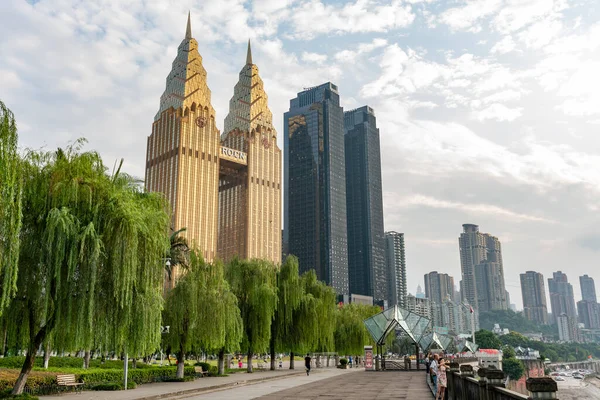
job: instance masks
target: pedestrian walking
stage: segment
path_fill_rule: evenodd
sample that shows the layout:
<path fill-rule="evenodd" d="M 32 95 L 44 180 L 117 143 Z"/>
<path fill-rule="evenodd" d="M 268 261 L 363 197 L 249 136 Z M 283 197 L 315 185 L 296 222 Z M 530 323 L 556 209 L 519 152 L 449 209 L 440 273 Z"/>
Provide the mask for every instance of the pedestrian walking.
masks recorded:
<path fill-rule="evenodd" d="M 305 358 L 305 365 L 307 376 L 309 375 L 311 368 L 311 358 L 308 352 Z"/>

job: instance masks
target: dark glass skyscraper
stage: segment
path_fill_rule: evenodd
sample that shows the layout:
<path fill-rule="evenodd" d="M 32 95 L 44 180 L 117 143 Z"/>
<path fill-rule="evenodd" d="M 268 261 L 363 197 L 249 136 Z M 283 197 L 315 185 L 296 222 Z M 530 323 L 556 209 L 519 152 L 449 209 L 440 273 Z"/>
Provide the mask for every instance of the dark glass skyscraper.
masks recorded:
<path fill-rule="evenodd" d="M 284 197 L 284 240 L 288 245 L 289 253 L 298 257 L 301 272 L 314 268 L 319 279 L 334 287 L 339 294 L 349 294 L 348 271 L 348 262 L 345 163 L 343 117 L 343 110 L 339 103 L 339 96 L 336 85 L 329 82 L 319 86 L 307 89 L 290 101 L 290 110 L 284 114 L 284 180 L 285 184 Z"/>
<path fill-rule="evenodd" d="M 385 249 L 383 215 L 381 165 L 379 130 L 373 109 L 366 106 L 344 113 L 346 182 L 346 190 L 348 245 L 348 264 L 350 293 L 372 296 L 375 301 L 389 301 L 386 277 Z"/>

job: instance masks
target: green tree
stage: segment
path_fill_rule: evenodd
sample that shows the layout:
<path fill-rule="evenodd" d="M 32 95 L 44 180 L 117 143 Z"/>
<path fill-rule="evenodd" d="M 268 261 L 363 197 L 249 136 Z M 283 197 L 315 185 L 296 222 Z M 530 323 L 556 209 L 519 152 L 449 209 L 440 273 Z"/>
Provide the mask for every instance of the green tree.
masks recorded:
<path fill-rule="evenodd" d="M 498 338 L 493 332 L 481 329 L 475 333 L 476 344 L 483 349 L 499 349 L 502 344 Z"/>
<path fill-rule="evenodd" d="M 27 348 L 24 364 L 13 390 L 15 394 L 22 393 L 28 376 L 34 364 L 36 353 L 42 343 L 51 335 L 57 349 L 89 349 L 95 341 L 118 352 L 125 351 L 129 344 L 132 353 L 149 352 L 156 348 L 160 340 L 160 312 L 162 304 L 161 292 L 163 273 L 162 259 L 168 247 L 167 229 L 169 220 L 166 204 L 162 196 L 141 192 L 138 182 L 118 171 L 110 177 L 97 153 L 80 151 L 84 141 L 80 140 L 66 149 L 53 152 L 29 152 L 23 162 L 23 223 L 17 283 L 17 300 L 11 303 L 11 314 L 18 317 Z"/>
<path fill-rule="evenodd" d="M 0 316 L 16 292 L 16 284 L 20 243 L 19 236 L 21 228 L 22 215 L 21 204 L 22 187 L 20 161 L 17 151 L 17 145 L 18 139 L 16 123 L 13 113 L 0 100 L 0 226 Z"/>
<path fill-rule="evenodd" d="M 515 358 L 502 359 L 502 370 L 510 379 L 515 381 L 520 379 L 525 373 L 525 369 L 522 362 Z"/>
<path fill-rule="evenodd" d="M 503 359 L 511 358 L 515 358 L 516 356 L 516 354 L 514 350 L 511 346 L 506 345 L 502 347 L 502 353 Z"/>
<path fill-rule="evenodd" d="M 301 282 L 298 265 L 298 259 L 294 256 L 288 256 L 276 274 L 278 300 L 271 329 L 270 348 L 269 347 L 271 359 L 270 369 L 275 371 L 276 355 L 276 348 L 288 350 L 294 345 L 291 339 L 291 332 L 294 327 L 294 313 L 300 307 L 302 299 L 304 295 L 304 287 Z M 291 360 L 294 359 L 292 354 Z"/>
<path fill-rule="evenodd" d="M 166 302 L 164 314 L 164 324 L 170 326 L 169 333 L 165 335 L 165 344 L 176 351 L 178 364 L 177 373 L 177 378 L 183 378 L 185 359 L 187 354 L 194 349 L 204 349 L 217 350 L 221 353 L 238 345 L 241 339 L 242 331 L 242 323 L 237 301 L 224 278 L 223 266 L 219 261 L 212 264 L 206 263 L 198 252 L 192 251 L 190 255 L 190 261 L 188 271 L 176 281 L 175 287 L 168 292 Z M 221 361 L 221 374 L 223 371 L 222 358 Z"/>
<path fill-rule="evenodd" d="M 334 335 L 336 323 L 336 295 L 334 290 L 323 282 L 318 280 L 314 270 L 310 270 L 302 275 L 301 280 L 304 291 L 299 308 L 294 312 L 292 329 L 286 339 L 287 349 L 293 355 L 314 351 L 323 352 L 329 352 L 335 349 Z M 294 369 L 295 365 L 292 356 L 290 362 L 290 369 Z"/>
<path fill-rule="evenodd" d="M 270 342 L 271 326 L 277 305 L 278 299 L 276 279 L 276 265 L 264 260 L 245 260 L 233 259 L 226 267 L 226 276 L 233 292 L 237 298 L 243 323 L 244 333 L 241 347 L 247 351 L 248 365 L 248 372 L 252 372 L 252 360 L 255 353 L 268 350 Z"/>
<path fill-rule="evenodd" d="M 335 343 L 335 349 L 340 354 L 349 355 L 362 354 L 365 345 L 372 344 L 373 340 L 365 326 L 364 320 L 380 312 L 380 308 L 376 306 L 370 306 L 358 304 L 347 304 L 339 308 L 336 316 Z"/>

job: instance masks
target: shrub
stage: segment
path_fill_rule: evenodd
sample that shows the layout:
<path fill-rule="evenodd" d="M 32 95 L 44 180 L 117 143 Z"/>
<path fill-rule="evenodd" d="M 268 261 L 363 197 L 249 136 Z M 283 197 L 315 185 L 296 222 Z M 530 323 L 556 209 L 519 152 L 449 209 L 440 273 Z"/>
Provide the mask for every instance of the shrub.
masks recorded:
<path fill-rule="evenodd" d="M 13 395 L 11 394 L 11 390 L 6 390 L 8 391 L 4 391 L 0 392 L 0 399 L 11 399 L 30 400 L 39 400 L 39 398 L 28 394 Z"/>
<path fill-rule="evenodd" d="M 346 358 L 342 358 L 340 360 L 339 359 L 340 365 L 344 366 L 348 364 L 348 360 Z"/>
<path fill-rule="evenodd" d="M 102 391 L 106 391 L 123 390 L 124 386 L 122 382 L 110 382 L 112 383 L 108 383 L 98 384 L 91 387 L 91 390 Z M 129 381 L 128 381 L 127 385 L 127 389 L 135 389 L 137 386 L 135 382 Z"/>
<path fill-rule="evenodd" d="M 208 372 L 210 369 L 211 365 L 209 363 L 203 362 L 198 362 L 194 365 L 202 367 L 202 370 Z"/>
<path fill-rule="evenodd" d="M 208 375 L 212 377 L 219 375 L 218 374 L 218 367 L 216 366 L 210 366 L 209 370 L 208 371 Z"/>

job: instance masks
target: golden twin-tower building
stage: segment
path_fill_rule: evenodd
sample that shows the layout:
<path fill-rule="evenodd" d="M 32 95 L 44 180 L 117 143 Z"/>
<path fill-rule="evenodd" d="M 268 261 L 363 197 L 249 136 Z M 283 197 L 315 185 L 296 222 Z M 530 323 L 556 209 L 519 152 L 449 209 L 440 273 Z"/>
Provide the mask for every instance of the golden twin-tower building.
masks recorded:
<path fill-rule="evenodd" d="M 246 62 L 241 70 L 224 124 L 224 134 L 220 135 L 215 123 L 216 116 L 211 101 L 211 95 L 197 42 L 192 36 L 190 18 L 188 14 L 186 34 L 178 48 L 178 52 L 166 81 L 166 88 L 160 99 L 160 107 L 152 125 L 152 134 L 148 137 L 146 163 L 146 190 L 154 192 L 162 192 L 170 202 L 172 209 L 172 227 L 174 231 L 184 228 L 189 243 L 199 249 L 207 261 L 219 258 L 226 261 L 234 257 L 267 259 L 277 263 L 281 262 L 281 151 L 277 145 L 277 134 L 272 124 L 272 114 L 268 107 L 267 98 L 257 66 L 253 63 L 249 41 Z"/>

